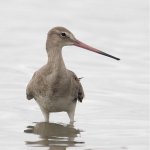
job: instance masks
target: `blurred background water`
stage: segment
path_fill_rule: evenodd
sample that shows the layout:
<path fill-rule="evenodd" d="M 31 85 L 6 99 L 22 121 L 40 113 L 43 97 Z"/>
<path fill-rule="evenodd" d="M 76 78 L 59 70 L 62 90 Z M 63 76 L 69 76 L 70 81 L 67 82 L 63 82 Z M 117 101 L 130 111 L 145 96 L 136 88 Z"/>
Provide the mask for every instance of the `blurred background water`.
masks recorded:
<path fill-rule="evenodd" d="M 0 3 L 0 61 L 0 121 L 0 149 L 6 150 L 10 149 L 13 150 L 44 150 L 81 150 L 148 150 L 148 68 L 148 0 L 142 0 L 75 0 L 77 1 L 69 0 L 56 1 L 48 0 L 1 0 Z M 82 104 L 78 104 L 75 118 L 76 122 L 73 129 L 67 125 L 69 120 L 65 113 L 58 113 L 52 114 L 51 118 L 52 124 L 46 124 L 42 123 L 43 117 L 35 101 L 26 101 L 25 88 L 33 73 L 47 61 L 47 57 L 45 49 L 46 34 L 53 26 L 63 26 L 71 30 L 78 39 L 115 56 L 120 57 L 121 61 L 116 61 L 109 58 L 74 47 L 64 47 L 63 54 L 66 65 L 69 69 L 74 71 L 79 77 L 83 77 L 82 82 L 86 96 Z M 60 131 L 53 133 L 51 131 Z"/>

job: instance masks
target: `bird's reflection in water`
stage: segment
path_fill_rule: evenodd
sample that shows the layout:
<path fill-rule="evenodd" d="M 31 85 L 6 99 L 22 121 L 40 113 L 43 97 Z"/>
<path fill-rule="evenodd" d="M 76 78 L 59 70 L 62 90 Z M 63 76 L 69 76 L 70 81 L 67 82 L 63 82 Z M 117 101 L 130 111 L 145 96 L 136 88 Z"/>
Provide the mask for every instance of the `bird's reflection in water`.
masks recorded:
<path fill-rule="evenodd" d="M 79 135 L 81 131 L 77 129 L 70 125 L 65 125 L 67 126 L 60 124 L 53 123 L 39 122 L 41 123 L 36 123 L 36 125 L 34 126 L 27 126 L 27 129 L 23 131 L 26 133 L 28 133 L 40 135 L 40 140 L 36 141 L 26 141 L 26 144 L 34 146 L 43 146 L 50 147 L 49 150 L 66 150 L 67 146 L 68 147 L 82 146 L 84 143 L 85 142 L 77 141 L 76 142 L 76 137 L 79 136 Z"/>

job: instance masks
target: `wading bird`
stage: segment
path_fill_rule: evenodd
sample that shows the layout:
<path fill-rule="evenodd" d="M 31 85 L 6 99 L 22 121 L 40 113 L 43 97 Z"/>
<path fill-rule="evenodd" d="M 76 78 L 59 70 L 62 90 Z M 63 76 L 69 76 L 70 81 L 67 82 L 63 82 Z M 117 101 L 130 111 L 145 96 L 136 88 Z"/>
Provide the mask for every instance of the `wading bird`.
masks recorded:
<path fill-rule="evenodd" d="M 63 112 L 61 111 L 67 112 L 68 115 L 70 120 L 70 124 L 74 122 L 74 117 L 77 100 L 81 103 L 84 97 L 84 93 L 80 80 L 76 75 L 75 73 L 67 69 L 64 63 L 62 55 L 62 48 L 65 46 L 75 45 L 75 46 L 83 48 L 97 53 L 106 56 L 110 57 L 117 60 L 121 60 L 118 58 L 113 56 L 94 48 L 83 43 L 75 38 L 75 37 L 70 31 L 63 27 L 55 27 L 50 30 L 47 35 L 46 47 L 48 58 L 47 64 L 42 67 L 37 71 L 34 74 L 32 78 L 28 84 L 27 87 L 26 91 L 27 99 L 30 100 L 34 98 L 35 100 L 38 104 L 44 116 L 46 122 L 49 122 L 49 114 L 53 112 Z"/>

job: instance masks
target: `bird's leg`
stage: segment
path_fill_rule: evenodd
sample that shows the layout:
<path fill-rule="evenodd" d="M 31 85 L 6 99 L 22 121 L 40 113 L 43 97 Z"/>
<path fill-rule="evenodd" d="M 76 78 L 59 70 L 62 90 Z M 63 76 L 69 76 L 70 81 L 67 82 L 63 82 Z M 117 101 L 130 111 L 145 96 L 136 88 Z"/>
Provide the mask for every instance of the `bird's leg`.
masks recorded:
<path fill-rule="evenodd" d="M 68 115 L 70 120 L 70 124 L 73 124 L 74 122 L 74 112 L 68 111 L 70 112 L 67 112 Z"/>
<path fill-rule="evenodd" d="M 67 112 L 68 115 L 70 120 L 70 124 L 72 124 L 76 121 L 74 121 L 74 117 L 75 113 L 76 103 L 72 103 L 74 104 L 72 105 L 70 110 L 68 111 Z"/>
<path fill-rule="evenodd" d="M 49 112 L 44 109 L 45 108 L 40 107 L 45 119 L 45 122 L 49 122 Z"/>
<path fill-rule="evenodd" d="M 49 122 L 49 113 L 48 112 L 44 114 L 45 122 Z"/>

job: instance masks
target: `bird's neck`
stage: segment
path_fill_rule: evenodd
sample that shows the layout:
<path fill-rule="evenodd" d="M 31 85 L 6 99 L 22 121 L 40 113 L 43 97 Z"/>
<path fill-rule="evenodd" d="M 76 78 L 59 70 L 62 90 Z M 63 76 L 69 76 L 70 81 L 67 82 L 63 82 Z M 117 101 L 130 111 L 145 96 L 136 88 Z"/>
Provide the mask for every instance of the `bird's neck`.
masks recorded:
<path fill-rule="evenodd" d="M 54 47 L 50 47 L 48 50 L 47 48 L 48 60 L 47 64 L 49 68 L 53 71 L 60 72 L 62 73 L 66 71 L 66 68 L 63 60 L 62 53 L 62 48 L 60 48 L 53 46 Z"/>

